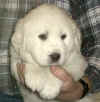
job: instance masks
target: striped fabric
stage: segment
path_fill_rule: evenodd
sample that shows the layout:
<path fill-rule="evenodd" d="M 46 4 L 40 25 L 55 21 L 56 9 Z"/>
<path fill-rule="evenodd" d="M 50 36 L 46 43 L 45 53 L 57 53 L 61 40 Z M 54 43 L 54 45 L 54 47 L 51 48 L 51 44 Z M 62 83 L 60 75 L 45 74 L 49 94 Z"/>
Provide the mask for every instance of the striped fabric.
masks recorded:
<path fill-rule="evenodd" d="M 83 38 L 82 51 L 83 54 L 87 59 L 89 63 L 89 66 L 86 71 L 86 75 L 88 75 L 88 77 L 92 80 L 93 86 L 91 92 L 95 92 L 100 91 L 100 0 L 77 0 L 77 2 L 74 0 L 72 0 L 71 5 L 72 10 L 71 11 L 74 19 L 75 19 L 79 26 L 81 30 Z"/>
<path fill-rule="evenodd" d="M 9 69 L 9 58 L 8 51 L 9 41 L 11 36 L 14 31 L 14 28 L 16 23 L 18 19 L 22 17 L 30 10 L 38 5 L 45 3 L 50 3 L 55 4 L 60 7 L 63 8 L 71 13 L 72 13 L 73 18 L 75 19 L 81 30 L 83 34 L 83 39 L 82 52 L 84 56 L 86 56 L 89 62 L 89 69 L 88 67 L 86 73 L 92 80 L 93 78 L 93 87 L 92 92 L 95 92 L 99 90 L 100 88 L 100 71 L 97 69 L 100 69 L 100 56 L 99 52 L 100 48 L 99 43 L 100 45 L 100 34 L 99 36 L 100 31 L 99 26 L 100 28 L 100 0 L 0 0 L 0 92 L 2 92 L 10 94 L 18 94 L 17 88 L 14 81 L 12 81 L 12 80 Z"/>

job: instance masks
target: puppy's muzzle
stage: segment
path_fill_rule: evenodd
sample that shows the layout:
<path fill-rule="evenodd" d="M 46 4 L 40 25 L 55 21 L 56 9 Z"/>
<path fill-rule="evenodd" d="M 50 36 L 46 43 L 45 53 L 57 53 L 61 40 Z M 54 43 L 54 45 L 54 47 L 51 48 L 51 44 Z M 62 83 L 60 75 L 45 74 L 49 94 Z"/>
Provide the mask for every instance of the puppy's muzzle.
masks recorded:
<path fill-rule="evenodd" d="M 53 63 L 58 62 L 61 56 L 59 53 L 52 53 L 50 56 L 50 58 Z"/>

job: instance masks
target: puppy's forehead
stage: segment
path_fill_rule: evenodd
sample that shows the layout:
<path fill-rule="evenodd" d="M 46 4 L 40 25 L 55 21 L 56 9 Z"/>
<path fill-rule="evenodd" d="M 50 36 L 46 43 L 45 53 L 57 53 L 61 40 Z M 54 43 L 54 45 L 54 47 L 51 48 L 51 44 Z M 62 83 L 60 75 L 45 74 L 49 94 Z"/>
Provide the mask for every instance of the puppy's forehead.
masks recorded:
<path fill-rule="evenodd" d="M 55 30 L 60 31 L 60 29 L 64 29 L 62 30 L 66 29 L 66 31 L 69 31 L 70 27 L 72 30 L 73 22 L 73 21 L 69 15 L 65 10 L 55 6 L 56 5 L 47 4 L 43 4 L 45 5 L 42 5 L 34 9 L 28 13 L 28 16 L 27 14 L 24 20 L 26 23 L 24 23 L 27 31 L 27 27 L 29 32 L 29 28 L 31 32 L 32 31 L 34 30 L 34 32 L 37 31 L 44 32 L 45 30 L 45 32 L 49 30 L 50 31 L 52 30 L 53 31 Z"/>
<path fill-rule="evenodd" d="M 54 5 L 50 4 L 44 4 L 40 6 L 39 6 L 36 8 L 32 10 L 27 14 L 29 15 L 26 15 L 26 21 L 34 21 L 38 22 L 39 20 L 43 21 L 41 20 L 46 21 L 51 20 L 55 21 L 56 19 L 56 22 L 60 20 L 67 20 L 65 19 L 70 20 L 70 18 L 68 14 L 65 10 L 58 7 Z"/>
<path fill-rule="evenodd" d="M 38 15 L 38 14 L 42 16 L 43 15 L 52 15 L 50 16 L 58 15 L 62 15 L 62 12 L 64 15 L 64 10 L 54 5 L 49 4 L 46 4 L 39 6 L 33 10 L 34 14 L 37 15 Z"/>

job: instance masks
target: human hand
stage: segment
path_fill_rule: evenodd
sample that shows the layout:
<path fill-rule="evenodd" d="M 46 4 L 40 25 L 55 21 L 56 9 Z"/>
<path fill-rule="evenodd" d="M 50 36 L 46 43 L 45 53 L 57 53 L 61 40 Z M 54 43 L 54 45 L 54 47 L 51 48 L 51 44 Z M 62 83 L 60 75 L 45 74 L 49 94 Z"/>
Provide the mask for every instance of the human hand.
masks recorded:
<path fill-rule="evenodd" d="M 83 88 L 81 84 L 82 83 L 76 82 L 74 81 L 71 75 L 62 68 L 52 66 L 51 68 L 50 68 L 52 73 L 59 79 L 63 81 L 63 85 L 61 89 L 61 91 L 58 97 L 57 98 L 61 100 L 67 101 L 71 101 L 80 99 L 81 96 L 83 92 Z"/>

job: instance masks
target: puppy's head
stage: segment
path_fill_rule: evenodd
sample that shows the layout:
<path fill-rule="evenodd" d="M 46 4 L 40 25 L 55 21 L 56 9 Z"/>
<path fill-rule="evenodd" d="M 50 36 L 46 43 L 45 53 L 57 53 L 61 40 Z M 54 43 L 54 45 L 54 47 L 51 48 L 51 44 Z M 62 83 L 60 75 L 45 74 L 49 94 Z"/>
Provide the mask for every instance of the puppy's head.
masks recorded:
<path fill-rule="evenodd" d="M 80 50 L 81 41 L 80 40 L 80 33 L 76 25 L 72 19 L 68 16 L 67 12 L 53 5 L 51 5 L 45 4 L 47 5 L 43 5 L 31 11 L 19 22 L 17 28 L 16 26 L 16 31 L 12 39 L 12 42 L 17 52 L 22 53 L 23 50 L 20 49 L 24 49 L 25 53 L 26 51 L 28 55 L 32 56 L 32 59 L 41 66 L 56 65 L 61 65 L 65 63 L 68 60 L 72 53 L 76 51 L 79 52 Z"/>

